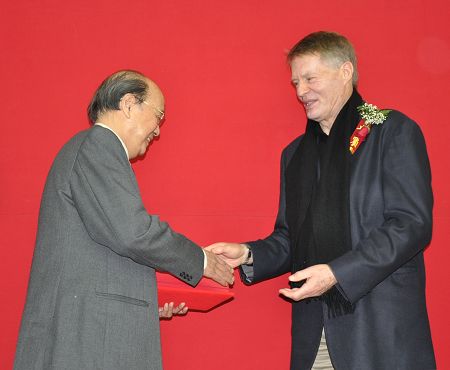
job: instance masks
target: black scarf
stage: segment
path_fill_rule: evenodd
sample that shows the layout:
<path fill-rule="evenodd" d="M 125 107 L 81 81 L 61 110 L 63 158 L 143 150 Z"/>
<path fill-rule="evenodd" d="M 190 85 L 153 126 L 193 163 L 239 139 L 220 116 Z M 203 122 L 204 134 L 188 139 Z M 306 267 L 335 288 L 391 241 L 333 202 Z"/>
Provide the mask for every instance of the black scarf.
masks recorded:
<path fill-rule="evenodd" d="M 287 221 L 289 226 L 293 261 L 292 270 L 294 272 L 313 265 L 327 263 L 351 250 L 351 244 L 349 214 L 349 200 L 350 166 L 351 155 L 349 149 L 350 138 L 360 120 L 357 108 L 364 101 L 355 89 L 351 96 L 339 113 L 331 129 L 328 138 L 323 134 L 318 123 L 308 119 L 305 133 L 286 170 L 286 207 Z M 334 316 L 352 312 L 354 308 L 334 287 L 320 297 L 330 308 L 329 313 Z"/>

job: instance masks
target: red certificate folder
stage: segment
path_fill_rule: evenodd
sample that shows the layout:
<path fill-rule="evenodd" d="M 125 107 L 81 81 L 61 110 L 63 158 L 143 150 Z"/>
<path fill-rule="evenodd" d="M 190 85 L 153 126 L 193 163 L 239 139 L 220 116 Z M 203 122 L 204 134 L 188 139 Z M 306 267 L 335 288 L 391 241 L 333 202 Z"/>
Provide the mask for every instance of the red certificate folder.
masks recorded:
<path fill-rule="evenodd" d="M 176 278 L 168 274 L 158 272 L 156 273 L 158 289 L 158 302 L 160 307 L 165 303 L 174 302 L 175 305 L 185 302 L 190 311 L 208 311 L 221 304 L 233 299 L 234 293 L 228 288 L 222 286 L 211 280 L 206 278 L 202 278 L 195 288 L 188 285 Z"/>

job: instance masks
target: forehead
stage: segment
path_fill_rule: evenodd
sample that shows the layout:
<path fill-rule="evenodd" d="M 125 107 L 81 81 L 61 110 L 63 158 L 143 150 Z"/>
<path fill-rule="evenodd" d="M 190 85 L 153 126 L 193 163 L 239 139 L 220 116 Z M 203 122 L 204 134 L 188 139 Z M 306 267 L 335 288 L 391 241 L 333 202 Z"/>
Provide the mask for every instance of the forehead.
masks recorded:
<path fill-rule="evenodd" d="M 147 80 L 147 81 L 149 88 L 148 93 L 148 97 L 152 102 L 154 104 L 160 109 L 163 110 L 164 108 L 165 101 L 164 96 L 162 92 L 158 86 L 152 81 L 151 80 Z"/>
<path fill-rule="evenodd" d="M 308 75 L 312 73 L 318 74 L 327 73 L 337 70 L 328 62 L 318 54 L 305 54 L 294 57 L 290 63 L 292 76 L 293 78 Z"/>

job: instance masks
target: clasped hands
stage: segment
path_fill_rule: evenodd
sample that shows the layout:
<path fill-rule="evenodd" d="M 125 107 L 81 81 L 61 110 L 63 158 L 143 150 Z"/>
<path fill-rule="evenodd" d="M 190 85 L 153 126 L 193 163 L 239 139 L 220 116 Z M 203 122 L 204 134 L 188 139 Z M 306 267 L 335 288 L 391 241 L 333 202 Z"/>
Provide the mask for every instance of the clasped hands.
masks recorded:
<path fill-rule="evenodd" d="M 335 285 L 337 281 L 330 267 L 326 264 L 318 264 L 296 272 L 289 276 L 289 281 L 293 282 L 306 281 L 300 288 L 284 288 L 279 290 L 280 294 L 295 301 L 299 301 L 307 298 L 320 296 Z M 247 262 L 249 250 L 245 244 L 220 242 L 210 245 L 204 249 L 210 251 L 219 256 L 229 265 L 236 268 L 245 262 L 252 263 L 252 258 Z"/>

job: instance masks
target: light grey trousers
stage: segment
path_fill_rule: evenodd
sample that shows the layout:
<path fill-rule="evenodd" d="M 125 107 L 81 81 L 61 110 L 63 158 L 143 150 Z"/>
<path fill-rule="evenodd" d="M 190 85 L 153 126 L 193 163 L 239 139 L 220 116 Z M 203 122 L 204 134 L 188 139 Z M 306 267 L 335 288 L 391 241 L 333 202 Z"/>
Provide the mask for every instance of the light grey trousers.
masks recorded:
<path fill-rule="evenodd" d="M 323 328 L 320 344 L 316 358 L 314 363 L 312 367 L 312 370 L 332 370 L 334 369 L 332 365 L 331 361 L 327 347 L 324 329 Z"/>

